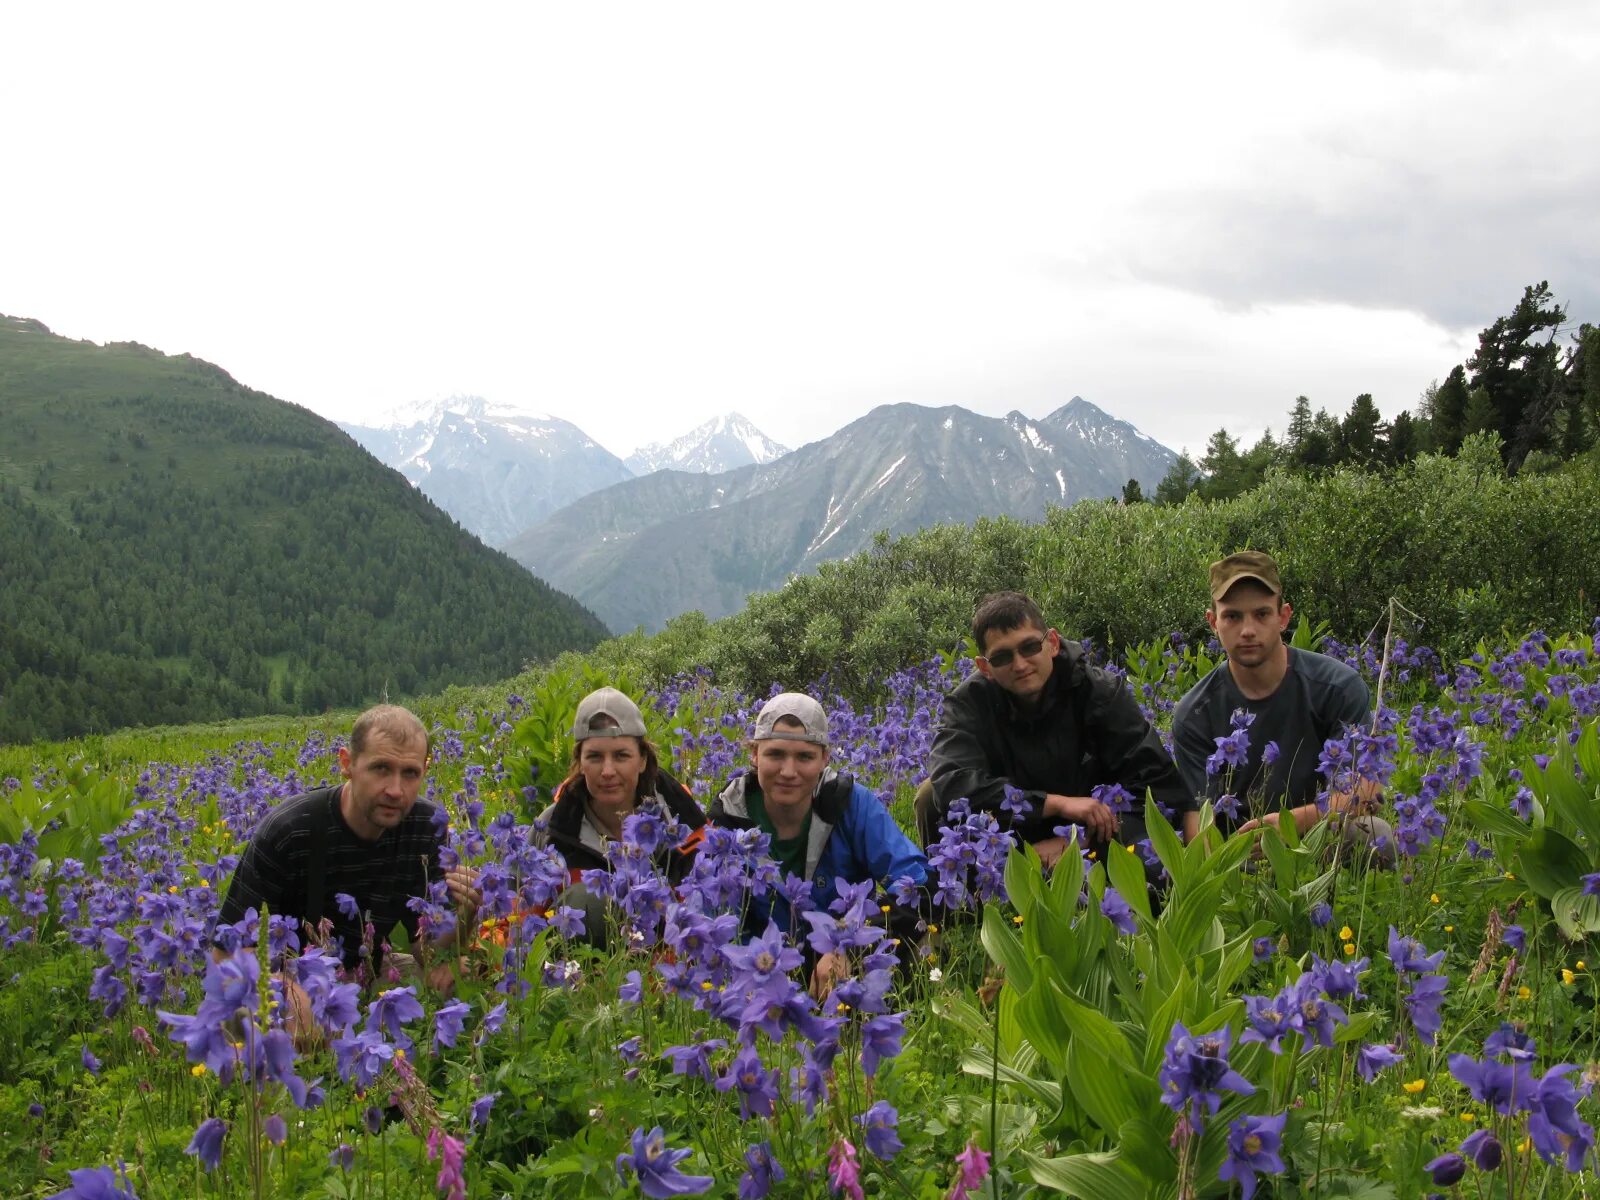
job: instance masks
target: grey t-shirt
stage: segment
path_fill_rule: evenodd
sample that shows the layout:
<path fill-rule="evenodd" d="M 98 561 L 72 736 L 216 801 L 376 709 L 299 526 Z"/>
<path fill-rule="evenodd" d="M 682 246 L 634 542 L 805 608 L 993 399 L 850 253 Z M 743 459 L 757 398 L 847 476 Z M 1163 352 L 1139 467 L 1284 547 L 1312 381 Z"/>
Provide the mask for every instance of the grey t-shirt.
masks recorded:
<path fill-rule="evenodd" d="M 1239 799 L 1239 815 L 1235 820 L 1218 815 L 1218 824 L 1225 832 L 1262 813 L 1313 802 L 1323 784 L 1317 768 L 1326 740 L 1343 734 L 1347 726 L 1366 722 L 1370 712 L 1370 691 L 1358 672 L 1333 658 L 1290 647 L 1286 677 L 1272 695 L 1260 700 L 1248 700 L 1236 686 L 1227 663 L 1221 663 L 1178 702 L 1172 724 L 1175 758 L 1184 781 L 1197 797 L 1213 799 L 1230 793 Z M 1232 733 L 1231 715 L 1239 708 L 1255 715 L 1249 729 L 1248 758 L 1245 764 L 1208 776 L 1205 763 L 1217 750 L 1216 739 Z M 1262 759 L 1269 742 L 1278 745 L 1276 761 L 1264 767 Z"/>

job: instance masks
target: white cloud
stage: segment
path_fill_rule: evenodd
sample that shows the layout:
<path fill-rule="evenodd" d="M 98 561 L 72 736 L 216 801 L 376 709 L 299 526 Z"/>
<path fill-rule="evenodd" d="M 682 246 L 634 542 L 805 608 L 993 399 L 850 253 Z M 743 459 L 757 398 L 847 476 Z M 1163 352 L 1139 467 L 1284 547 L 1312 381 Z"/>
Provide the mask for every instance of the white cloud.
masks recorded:
<path fill-rule="evenodd" d="M 1222 422 L 1243 436 L 1282 419 L 1297 392 L 1340 411 L 1362 390 L 1392 413 L 1471 349 L 1471 332 L 1511 306 L 1523 284 L 1547 277 L 1580 317 L 1595 319 L 1597 169 L 1582 148 L 1595 114 L 1596 22 L 1587 6 L 1508 12 L 1478 2 L 1420 8 L 1154 5 L 1086 13 L 1080 6 L 810 5 L 408 8 L 404 6 L 146 9 L 39 6 L 10 13 L 0 64 L 11 182 L 0 202 L 9 235 L 0 262 L 0 310 L 37 317 L 70 336 L 136 340 L 214 360 L 246 383 L 329 414 L 369 418 L 403 403 L 468 392 L 565 416 L 617 451 L 673 435 L 732 408 L 791 446 L 825 435 L 879 401 L 908 400 L 1043 414 L 1077 392 L 1172 443 L 1197 445 Z"/>

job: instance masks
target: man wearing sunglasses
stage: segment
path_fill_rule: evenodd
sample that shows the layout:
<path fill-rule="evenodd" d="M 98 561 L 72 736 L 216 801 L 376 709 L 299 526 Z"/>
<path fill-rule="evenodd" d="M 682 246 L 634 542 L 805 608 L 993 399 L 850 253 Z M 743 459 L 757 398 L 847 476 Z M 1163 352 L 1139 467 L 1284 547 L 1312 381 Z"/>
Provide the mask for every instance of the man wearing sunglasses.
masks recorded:
<path fill-rule="evenodd" d="M 931 778 L 918 795 L 917 820 L 925 845 L 932 845 L 954 802 L 965 797 L 975 811 L 987 811 L 1035 847 L 1047 866 L 1053 865 L 1068 844 L 1055 828 L 1080 825 L 1090 849 L 1102 853 L 1109 843 L 1134 844 L 1145 837 L 1144 803 L 1147 791 L 1177 814 L 1194 804 L 1160 738 L 1120 678 L 1088 664 L 1083 648 L 1047 628 L 1037 604 L 1019 592 L 998 592 L 983 598 L 972 619 L 972 637 L 979 652 L 977 672 L 949 695 L 931 753 Z"/>

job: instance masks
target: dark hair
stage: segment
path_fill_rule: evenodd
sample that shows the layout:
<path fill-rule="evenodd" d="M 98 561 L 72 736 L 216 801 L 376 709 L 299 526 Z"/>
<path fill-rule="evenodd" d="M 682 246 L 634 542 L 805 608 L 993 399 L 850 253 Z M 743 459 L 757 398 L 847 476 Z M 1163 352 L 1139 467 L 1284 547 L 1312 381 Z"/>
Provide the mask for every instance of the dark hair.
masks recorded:
<path fill-rule="evenodd" d="M 1045 632 L 1047 627 L 1039 607 L 1027 595 L 1014 591 L 1002 591 L 986 595 L 980 601 L 972 618 L 971 629 L 972 638 L 980 654 L 985 650 L 984 639 L 990 631 L 1006 632 L 1015 629 L 1031 626 Z"/>
<path fill-rule="evenodd" d="M 361 714 L 354 723 L 349 740 L 349 751 L 352 758 L 359 758 L 365 749 L 370 738 L 375 735 L 384 735 L 400 743 L 407 743 L 420 736 L 424 743 L 424 759 L 431 757 L 431 737 L 427 728 L 415 714 L 401 706 L 384 704 L 372 707 Z"/>
<path fill-rule="evenodd" d="M 659 757 L 656 747 L 648 738 L 634 737 L 644 761 L 644 766 L 640 773 L 635 794 L 635 802 L 657 792 L 660 772 Z M 568 775 L 557 790 L 559 795 L 566 795 L 570 791 L 580 801 L 587 802 L 588 794 L 581 768 L 582 739 L 574 744 L 570 761 Z M 594 736 L 608 736 L 598 731 Z"/>

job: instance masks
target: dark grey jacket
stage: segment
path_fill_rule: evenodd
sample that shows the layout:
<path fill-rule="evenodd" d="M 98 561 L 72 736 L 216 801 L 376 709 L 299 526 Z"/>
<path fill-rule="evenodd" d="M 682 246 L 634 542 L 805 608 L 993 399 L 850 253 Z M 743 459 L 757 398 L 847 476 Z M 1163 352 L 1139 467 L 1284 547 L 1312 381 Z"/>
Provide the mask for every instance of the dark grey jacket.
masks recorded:
<path fill-rule="evenodd" d="M 1080 645 L 1063 640 L 1038 710 L 1024 713 L 998 684 L 976 673 L 949 694 L 931 752 L 931 779 L 941 815 L 959 798 L 968 798 L 975 811 L 988 811 L 1030 843 L 1050 837 L 1061 819 L 1041 815 L 1046 794 L 1084 796 L 1099 784 L 1119 783 L 1133 795 L 1135 811 L 1122 817 L 1118 841 L 1129 844 L 1145 837 L 1143 808 L 1146 791 L 1177 813 L 1196 807 L 1160 737 L 1120 678 L 1087 663 Z M 1023 791 L 1031 814 L 1012 822 L 1001 810 L 1007 784 Z"/>

